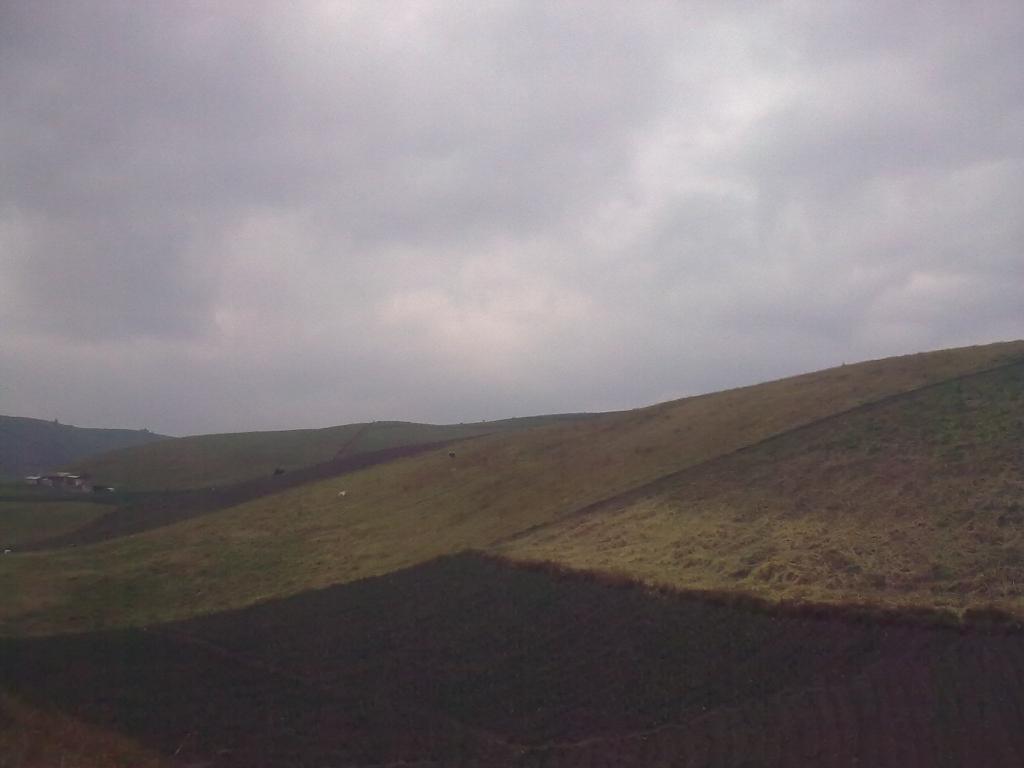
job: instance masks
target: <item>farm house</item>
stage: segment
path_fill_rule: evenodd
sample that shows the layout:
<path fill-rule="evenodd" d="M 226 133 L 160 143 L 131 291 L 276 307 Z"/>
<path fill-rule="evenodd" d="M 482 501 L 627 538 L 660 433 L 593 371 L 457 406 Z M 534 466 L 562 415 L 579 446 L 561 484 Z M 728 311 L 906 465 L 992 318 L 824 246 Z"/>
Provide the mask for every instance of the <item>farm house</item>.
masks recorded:
<path fill-rule="evenodd" d="M 26 477 L 24 481 L 28 484 L 46 487 L 87 491 L 91 490 L 91 483 L 88 475 L 81 475 L 65 472 L 59 472 L 42 475 L 35 475 Z"/>

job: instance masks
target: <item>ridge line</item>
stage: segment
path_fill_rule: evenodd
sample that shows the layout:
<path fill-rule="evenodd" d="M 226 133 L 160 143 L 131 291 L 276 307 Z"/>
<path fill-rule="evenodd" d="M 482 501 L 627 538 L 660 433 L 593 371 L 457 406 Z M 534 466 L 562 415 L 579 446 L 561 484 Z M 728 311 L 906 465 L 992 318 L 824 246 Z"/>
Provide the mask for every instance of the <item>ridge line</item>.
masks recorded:
<path fill-rule="evenodd" d="M 776 432 L 752 442 L 675 470 L 572 510 L 549 521 L 539 523 L 512 534 L 496 539 L 487 545 L 488 549 L 501 546 L 520 539 L 533 533 L 577 517 L 581 517 L 613 504 L 641 499 L 658 490 L 663 486 L 689 472 L 713 463 L 763 446 L 773 441 L 820 425 L 836 419 L 873 408 L 950 383 L 969 379 L 1024 364 L 1024 356 L 1018 356 L 1012 360 L 985 368 L 941 379 L 860 403 L 845 409 Z"/>

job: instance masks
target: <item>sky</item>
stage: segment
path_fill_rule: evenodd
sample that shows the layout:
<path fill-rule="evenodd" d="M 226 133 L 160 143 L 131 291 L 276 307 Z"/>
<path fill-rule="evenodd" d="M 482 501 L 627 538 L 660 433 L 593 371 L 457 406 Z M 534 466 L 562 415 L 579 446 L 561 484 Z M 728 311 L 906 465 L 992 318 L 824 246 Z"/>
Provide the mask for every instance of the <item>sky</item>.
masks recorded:
<path fill-rule="evenodd" d="M 445 423 L 544 413 L 628 408 L 870 358 L 1024 337 L 1024 2 L 1001 2 L 725 2 L 444 2 L 0 1 L 0 413 L 173 434 L 312 427 L 388 418 Z"/>

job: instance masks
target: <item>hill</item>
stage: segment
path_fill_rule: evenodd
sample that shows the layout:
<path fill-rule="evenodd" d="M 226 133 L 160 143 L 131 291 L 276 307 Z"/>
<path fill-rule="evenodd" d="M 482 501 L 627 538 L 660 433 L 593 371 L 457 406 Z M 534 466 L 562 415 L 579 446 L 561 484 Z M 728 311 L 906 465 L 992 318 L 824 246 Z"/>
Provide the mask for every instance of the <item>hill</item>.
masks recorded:
<path fill-rule="evenodd" d="M 556 561 L 571 567 L 615 572 L 654 583 L 688 589 L 735 590 L 778 598 L 946 607 L 960 610 L 982 603 L 1015 612 L 1024 610 L 1024 361 L 993 370 L 947 381 L 848 411 L 716 458 L 504 544 L 500 550 L 511 557 Z"/>
<path fill-rule="evenodd" d="M 93 455 L 115 450 L 151 444 L 166 440 L 165 436 L 141 430 L 84 428 L 24 417 L 0 416 L 0 479 L 16 479 L 23 476 L 59 468 Z"/>
<path fill-rule="evenodd" d="M 904 492 L 907 528 L 932 525 L 928 483 L 904 485 L 865 498 L 872 505 L 851 516 L 802 523 L 798 508 L 785 505 L 791 486 L 780 486 L 773 498 L 776 511 L 753 526 L 731 528 L 715 522 L 737 516 L 722 499 L 741 498 L 748 478 L 730 463 L 789 445 L 794 457 L 807 447 L 805 477 L 813 476 L 823 455 L 836 463 L 831 493 L 866 493 L 871 482 L 892 481 L 868 460 L 885 445 L 893 457 L 913 443 L 927 460 L 916 477 L 946 470 L 937 429 L 949 403 L 926 399 L 948 387 L 978 387 L 992 394 L 992 407 L 963 409 L 957 422 L 968 447 L 989 441 L 986 457 L 1004 457 L 1020 446 L 1013 431 L 993 427 L 1019 407 L 1017 370 L 1024 355 L 1024 343 L 1018 342 L 873 361 L 625 412 L 483 437 L 461 444 L 455 458 L 436 450 L 346 475 L 343 487 L 334 479 L 304 485 L 165 528 L 76 549 L 21 555 L 0 559 L 0 591 L 14 597 L 0 605 L 0 626 L 6 632 L 43 632 L 145 624 L 247 605 L 258 601 L 383 574 L 465 549 L 495 549 L 516 557 L 561 560 L 648 576 L 645 550 L 609 546 L 635 534 L 610 518 L 598 542 L 574 548 L 575 525 L 586 516 L 601 521 L 640 494 L 722 491 L 716 506 L 680 525 L 677 538 L 692 549 L 692 570 L 672 583 L 687 587 L 712 583 L 720 559 L 728 563 L 734 587 L 777 597 L 791 596 L 795 577 L 766 566 L 790 561 L 755 561 L 746 574 L 728 558 L 751 556 L 754 538 L 778 519 L 796 521 L 781 532 L 800 562 L 819 564 L 802 572 L 807 595 L 835 601 L 854 597 L 940 606 L 952 603 L 966 576 L 954 569 L 979 564 L 976 557 L 937 563 L 936 583 L 892 593 L 902 561 L 879 561 L 852 590 L 840 577 L 846 562 L 820 549 L 823 526 L 847 527 L 846 539 L 868 550 L 889 509 L 879 506 Z M 983 491 L 971 504 L 1011 504 L 1019 500 L 1020 463 L 1000 465 L 1004 482 L 980 473 Z M 945 551 L 987 546 L 976 524 L 947 527 Z M 883 433 L 875 443 L 843 441 L 814 449 L 835 434 L 871 434 L 872 429 Z M 954 484 L 959 493 L 972 487 L 980 465 L 972 463 Z M 995 597 L 990 585 L 979 585 L 966 599 L 985 602 Z M 1000 602 L 1020 612 L 1020 599 L 1011 595 Z M 1007 561 L 1004 576 L 1016 575 L 1021 565 Z M 1002 514 L 979 506 L 977 519 Z M 758 465 L 769 483 L 777 469 Z M 878 519 L 859 535 L 860 520 Z M 742 551 L 733 553 L 735 529 L 747 536 L 734 542 Z M 677 483 L 684 472 L 695 472 L 690 481 Z M 886 435 L 902 418 L 908 425 Z"/>
<path fill-rule="evenodd" d="M 377 422 L 352 424 L 319 429 L 214 434 L 190 436 L 96 456 L 73 464 L 72 470 L 89 473 L 103 483 L 139 490 L 180 490 L 229 485 L 269 475 L 278 469 L 290 470 L 374 451 L 468 438 L 492 433 L 524 429 L 543 424 L 587 418 L 588 414 L 567 414 L 452 425 L 436 425 L 405 422 Z"/>
<path fill-rule="evenodd" d="M 108 505 L 80 501 L 62 501 L 43 502 L 27 500 L 11 501 L 0 500 L 0 549 L 14 549 L 19 551 L 24 547 L 52 537 L 66 534 L 88 524 L 109 511 Z"/>
<path fill-rule="evenodd" d="M 416 446 L 365 452 L 211 491 L 153 494 L 157 499 L 231 500 L 192 518 L 134 534 L 132 506 L 119 508 L 127 525 L 97 544 L 0 556 L 0 762 L 21 768 L 70 762 L 77 765 L 338 766 L 710 766 L 1016 766 L 1024 759 L 1024 598 L 1015 585 L 1024 581 L 1024 343 L 1014 343 L 875 361 L 631 411 L 476 437 L 452 447 Z"/>
<path fill-rule="evenodd" d="M 276 471 L 272 474 L 217 487 L 191 490 L 120 494 L 126 501 L 108 504 L 104 513 L 73 527 L 36 537 L 20 551 L 51 549 L 89 544 L 155 529 L 214 512 L 310 483 L 330 478 L 338 479 L 349 473 L 437 448 L 441 445 L 453 446 L 456 440 L 443 443 L 416 443 L 346 455 L 291 471 Z M 113 500 L 110 493 L 99 497 Z"/>

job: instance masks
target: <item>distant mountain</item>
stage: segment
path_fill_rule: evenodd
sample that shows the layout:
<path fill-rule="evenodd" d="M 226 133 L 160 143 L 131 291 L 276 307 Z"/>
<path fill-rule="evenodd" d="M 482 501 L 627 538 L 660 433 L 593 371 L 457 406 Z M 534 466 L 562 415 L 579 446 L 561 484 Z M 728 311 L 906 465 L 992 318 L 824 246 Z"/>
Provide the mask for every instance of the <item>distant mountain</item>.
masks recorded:
<path fill-rule="evenodd" d="M 137 446 L 166 439 L 168 437 L 143 430 L 84 428 L 31 418 L 0 415 L 0 478 L 11 479 L 34 473 L 55 469 L 90 456 L 113 450 Z"/>

